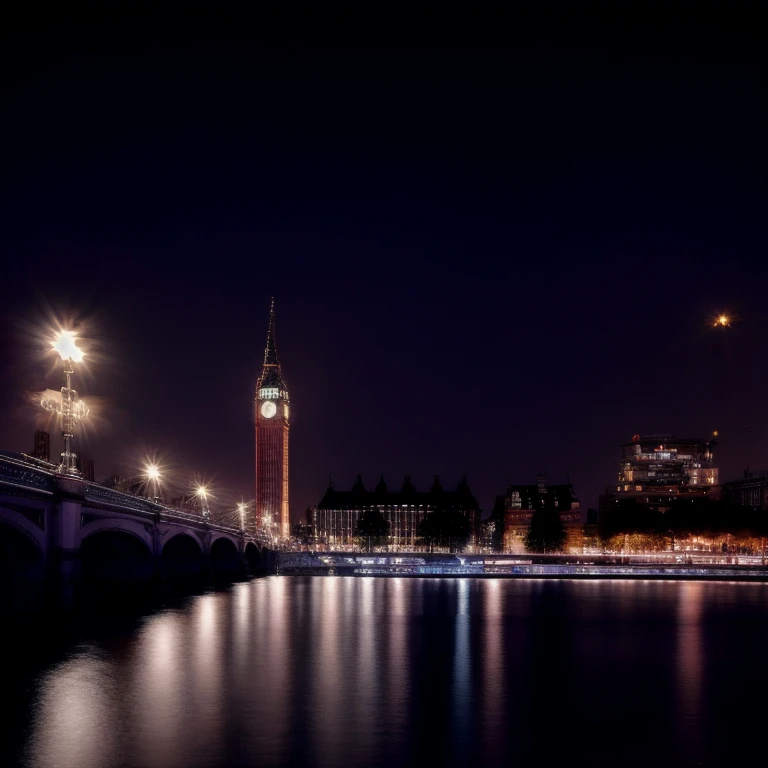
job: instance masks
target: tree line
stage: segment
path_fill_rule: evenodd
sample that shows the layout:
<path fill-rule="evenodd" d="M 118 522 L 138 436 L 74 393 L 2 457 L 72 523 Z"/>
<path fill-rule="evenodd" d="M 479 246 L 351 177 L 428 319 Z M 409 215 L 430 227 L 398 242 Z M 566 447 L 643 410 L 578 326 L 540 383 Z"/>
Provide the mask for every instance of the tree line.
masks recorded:
<path fill-rule="evenodd" d="M 427 515 L 420 523 L 417 530 L 417 544 L 432 551 L 436 548 L 447 549 L 451 552 L 460 552 L 467 546 L 472 534 L 471 524 L 468 518 L 458 510 L 450 509 L 439 509 Z M 391 527 L 380 510 L 368 509 L 363 511 L 358 520 L 356 531 L 357 542 L 361 549 L 370 552 L 375 549 L 387 546 Z"/>
<path fill-rule="evenodd" d="M 681 499 L 674 501 L 666 511 L 662 512 L 636 500 L 624 499 L 602 511 L 598 517 L 597 528 L 600 537 L 603 541 L 622 534 L 640 534 L 684 538 L 692 536 L 712 538 L 729 535 L 747 538 L 760 538 L 768 536 L 768 512 L 719 500 L 700 498 L 696 499 Z"/>

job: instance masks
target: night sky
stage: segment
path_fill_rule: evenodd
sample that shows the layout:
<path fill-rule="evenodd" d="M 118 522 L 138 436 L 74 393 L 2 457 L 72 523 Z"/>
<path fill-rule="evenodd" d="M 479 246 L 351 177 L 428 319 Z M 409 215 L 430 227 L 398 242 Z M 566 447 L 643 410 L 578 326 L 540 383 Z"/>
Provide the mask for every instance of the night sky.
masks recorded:
<path fill-rule="evenodd" d="M 392 488 L 408 473 L 419 490 L 429 488 L 436 473 L 452 489 L 465 472 L 485 515 L 508 482 L 533 483 L 538 471 L 561 483 L 568 474 L 585 509 L 615 477 L 620 445 L 636 433 L 720 434 L 721 480 L 768 466 L 768 328 L 765 165 L 766 105 L 758 53 L 751 46 L 668 45 L 589 48 L 535 45 L 516 50 L 426 49 L 263 49 L 239 39 L 194 44 L 66 42 L 7 48 L 2 85 L 3 170 L 0 176 L 1 449 L 30 451 L 36 415 L 26 393 L 62 384 L 39 336 L 51 317 L 74 317 L 93 356 L 75 386 L 102 404 L 81 450 L 94 457 L 97 479 L 132 471 L 143 454 L 155 451 L 173 467 L 180 485 L 196 474 L 213 480 L 222 504 L 253 495 L 253 395 L 264 352 L 270 297 L 276 297 L 278 351 L 291 398 L 291 504 L 294 520 L 322 497 L 332 473 L 337 488 L 350 488 L 359 472 L 370 488 L 382 472 Z M 731 328 L 712 328 L 717 311 L 733 313 Z"/>

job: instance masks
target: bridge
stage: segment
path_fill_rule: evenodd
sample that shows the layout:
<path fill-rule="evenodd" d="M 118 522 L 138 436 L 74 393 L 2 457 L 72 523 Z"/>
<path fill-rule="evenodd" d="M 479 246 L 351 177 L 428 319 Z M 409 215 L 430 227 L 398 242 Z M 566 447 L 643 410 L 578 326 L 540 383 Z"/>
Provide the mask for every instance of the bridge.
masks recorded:
<path fill-rule="evenodd" d="M 119 584 L 211 576 L 233 579 L 274 571 L 277 555 L 266 536 L 213 522 L 203 516 L 60 473 L 55 465 L 18 453 L 0 452 L 0 589 L 28 591 L 30 586 L 72 593 L 83 583 Z"/>

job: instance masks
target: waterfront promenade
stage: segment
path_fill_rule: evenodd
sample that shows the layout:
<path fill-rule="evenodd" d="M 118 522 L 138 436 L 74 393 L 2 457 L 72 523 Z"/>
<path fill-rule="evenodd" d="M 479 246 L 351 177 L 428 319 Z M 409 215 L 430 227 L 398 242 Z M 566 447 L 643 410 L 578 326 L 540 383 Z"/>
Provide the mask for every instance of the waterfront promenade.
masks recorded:
<path fill-rule="evenodd" d="M 768 568 L 761 557 L 735 556 L 722 556 L 664 553 L 653 555 L 501 555 L 495 554 L 475 555 L 420 553 L 407 553 L 281 552 L 278 557 L 278 573 L 285 575 L 301 575 L 419 577 L 439 576 L 495 578 L 592 579 L 656 579 L 742 581 L 768 581 Z"/>

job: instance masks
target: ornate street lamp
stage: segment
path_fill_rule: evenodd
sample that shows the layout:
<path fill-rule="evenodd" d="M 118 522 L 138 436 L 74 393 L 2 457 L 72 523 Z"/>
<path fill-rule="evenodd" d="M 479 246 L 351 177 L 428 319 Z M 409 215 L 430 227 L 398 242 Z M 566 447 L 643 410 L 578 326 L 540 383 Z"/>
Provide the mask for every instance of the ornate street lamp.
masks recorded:
<path fill-rule="evenodd" d="M 160 469 L 156 463 L 148 463 L 144 469 L 144 473 L 145 481 L 149 486 L 153 501 L 159 503 L 160 499 L 159 494 L 159 485 L 161 478 L 161 474 Z"/>
<path fill-rule="evenodd" d="M 208 504 L 208 488 L 204 485 L 198 485 L 196 489 L 195 493 L 200 503 L 202 511 L 202 516 L 208 520 L 210 517 L 210 510 Z"/>
<path fill-rule="evenodd" d="M 77 455 L 72 451 L 72 443 L 75 426 L 88 416 L 88 408 L 78 397 L 77 393 L 71 386 L 71 377 L 74 372 L 74 363 L 82 362 L 84 358 L 84 352 L 78 348 L 76 341 L 76 333 L 64 330 L 59 332 L 52 342 L 52 349 L 59 354 L 64 364 L 65 386 L 61 388 L 61 396 L 60 400 L 41 399 L 41 404 L 45 409 L 55 413 L 62 419 L 62 436 L 64 440 L 64 450 L 61 455 L 62 461 L 59 466 L 59 472 L 66 475 L 77 477 L 81 474 L 76 466 Z"/>

